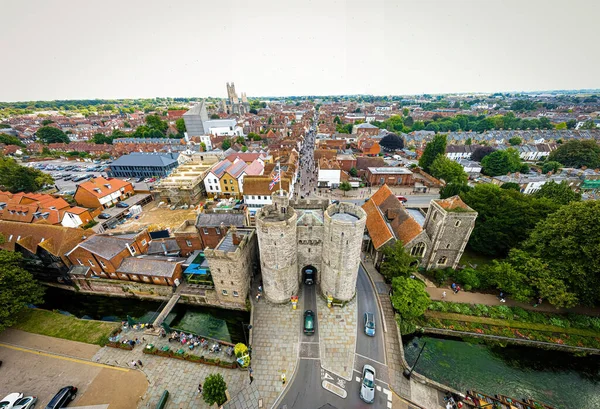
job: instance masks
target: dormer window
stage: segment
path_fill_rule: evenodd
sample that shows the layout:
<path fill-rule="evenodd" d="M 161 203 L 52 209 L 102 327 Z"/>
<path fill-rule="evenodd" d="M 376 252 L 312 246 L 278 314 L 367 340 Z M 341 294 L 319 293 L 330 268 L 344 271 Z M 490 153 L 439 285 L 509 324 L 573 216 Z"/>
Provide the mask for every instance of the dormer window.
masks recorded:
<path fill-rule="evenodd" d="M 105 187 L 109 189 L 111 189 L 111 185 L 109 184 L 104 184 Z"/>
<path fill-rule="evenodd" d="M 101 189 L 99 188 L 94 188 L 93 190 L 99 193 L 101 192 Z"/>

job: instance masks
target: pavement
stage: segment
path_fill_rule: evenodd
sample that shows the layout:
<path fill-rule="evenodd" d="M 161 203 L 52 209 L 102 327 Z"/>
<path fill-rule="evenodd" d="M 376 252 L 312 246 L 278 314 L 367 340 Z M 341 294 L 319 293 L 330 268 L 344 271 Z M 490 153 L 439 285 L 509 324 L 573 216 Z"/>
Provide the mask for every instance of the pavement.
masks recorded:
<path fill-rule="evenodd" d="M 34 334 L 12 329 L 9 329 L 0 334 L 0 359 L 3 363 L 0 372 L 0 395 L 4 396 L 15 391 L 38 397 L 38 407 L 44 407 L 61 387 L 72 385 L 78 387 L 78 394 L 73 404 L 78 406 L 91 405 L 109 405 L 111 409 L 128 409 L 135 408 L 148 386 L 148 381 L 143 373 L 125 368 L 118 368 L 95 362 L 92 357 L 101 347 Z"/>

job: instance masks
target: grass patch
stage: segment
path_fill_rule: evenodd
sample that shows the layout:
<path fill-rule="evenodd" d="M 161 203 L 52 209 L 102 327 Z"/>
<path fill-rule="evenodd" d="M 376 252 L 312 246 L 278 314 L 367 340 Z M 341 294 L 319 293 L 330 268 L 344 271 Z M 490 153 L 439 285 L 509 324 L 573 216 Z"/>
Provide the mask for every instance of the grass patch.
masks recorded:
<path fill-rule="evenodd" d="M 538 323 L 533 323 L 499 319 L 466 315 L 454 313 L 446 313 L 435 311 L 426 311 L 425 315 L 428 317 L 435 318 L 442 320 L 447 320 L 489 325 L 501 327 L 505 327 L 555 333 L 560 333 L 591 337 L 599 337 L 600 333 L 595 331 L 575 328 L 566 328 L 558 326 L 549 325 Z"/>
<path fill-rule="evenodd" d="M 120 324 L 114 323 L 85 320 L 63 315 L 55 312 L 44 310 L 27 308 L 19 314 L 17 323 L 12 327 L 28 332 L 59 338 L 82 342 L 90 344 L 105 345 L 108 341 L 108 335 Z"/>

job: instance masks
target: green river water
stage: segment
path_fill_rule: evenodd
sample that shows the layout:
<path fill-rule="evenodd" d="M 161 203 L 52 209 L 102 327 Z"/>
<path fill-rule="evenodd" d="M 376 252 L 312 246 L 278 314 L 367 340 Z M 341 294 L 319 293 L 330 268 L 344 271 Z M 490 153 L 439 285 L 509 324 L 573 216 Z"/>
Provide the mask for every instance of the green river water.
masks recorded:
<path fill-rule="evenodd" d="M 518 399 L 530 397 L 559 409 L 600 409 L 600 357 L 596 355 L 581 357 L 568 353 L 518 346 L 497 347 L 471 343 L 455 339 L 422 336 L 413 338 L 403 337 L 406 360 L 412 366 L 424 341 L 426 346 L 415 370 L 431 379 L 450 386 L 462 392 L 473 390 L 489 395 L 503 394 Z"/>

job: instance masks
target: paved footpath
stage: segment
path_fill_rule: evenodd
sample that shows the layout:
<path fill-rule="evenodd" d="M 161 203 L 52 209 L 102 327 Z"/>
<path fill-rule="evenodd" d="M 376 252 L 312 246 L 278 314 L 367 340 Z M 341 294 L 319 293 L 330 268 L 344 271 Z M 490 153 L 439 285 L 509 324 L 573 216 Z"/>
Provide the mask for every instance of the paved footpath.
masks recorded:
<path fill-rule="evenodd" d="M 321 356 L 321 366 L 328 371 L 336 374 L 347 380 L 352 380 L 354 362 L 354 356 L 356 345 L 357 302 L 355 296 L 344 308 L 336 307 L 328 308 L 325 300 L 319 295 L 317 295 L 318 312 L 319 338 Z"/>

